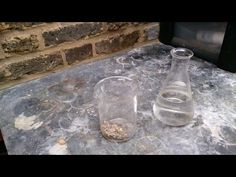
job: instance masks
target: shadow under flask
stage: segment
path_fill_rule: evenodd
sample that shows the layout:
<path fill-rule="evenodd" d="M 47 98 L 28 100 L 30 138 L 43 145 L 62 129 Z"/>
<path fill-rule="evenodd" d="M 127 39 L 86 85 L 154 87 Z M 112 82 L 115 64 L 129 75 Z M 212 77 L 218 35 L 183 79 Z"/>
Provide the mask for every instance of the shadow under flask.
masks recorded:
<path fill-rule="evenodd" d="M 191 50 L 183 48 L 175 48 L 170 51 L 172 59 L 171 68 L 169 73 L 166 79 L 163 83 L 159 93 L 154 103 L 153 108 L 154 116 L 158 119 L 163 123 L 172 126 L 182 126 L 188 124 L 192 120 L 194 113 L 193 106 L 193 102 L 191 89 L 189 76 L 188 72 L 189 62 L 190 58 L 193 56 L 193 52 Z"/>

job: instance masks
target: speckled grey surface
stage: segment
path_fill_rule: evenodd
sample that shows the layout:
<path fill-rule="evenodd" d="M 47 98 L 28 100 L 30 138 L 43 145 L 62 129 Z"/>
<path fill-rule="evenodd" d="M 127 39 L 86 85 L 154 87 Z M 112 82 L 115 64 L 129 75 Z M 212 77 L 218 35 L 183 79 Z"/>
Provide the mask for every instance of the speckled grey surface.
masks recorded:
<path fill-rule="evenodd" d="M 171 46 L 159 45 L 155 44 L 138 48 L 111 58 L 76 67 L 72 69 L 58 73 L 52 74 L 47 77 L 22 84 L 0 92 L 0 125 L 9 154 L 236 154 L 236 74 L 224 71 L 207 62 L 196 58 L 191 59 L 189 70 L 193 95 L 195 111 L 193 121 L 185 127 L 169 127 L 154 119 L 152 112 L 152 106 L 161 86 L 162 82 L 166 77 L 170 68 L 171 60 L 167 57 Z M 116 75 L 127 76 L 138 80 L 139 87 L 138 100 L 138 116 L 137 120 L 138 128 L 137 132 L 133 139 L 123 143 L 116 143 L 108 141 L 103 138 L 99 130 L 99 126 L 98 115 L 93 97 L 93 87 L 100 80 L 106 77 Z M 64 139 L 65 142 L 58 143 L 58 139 Z"/>

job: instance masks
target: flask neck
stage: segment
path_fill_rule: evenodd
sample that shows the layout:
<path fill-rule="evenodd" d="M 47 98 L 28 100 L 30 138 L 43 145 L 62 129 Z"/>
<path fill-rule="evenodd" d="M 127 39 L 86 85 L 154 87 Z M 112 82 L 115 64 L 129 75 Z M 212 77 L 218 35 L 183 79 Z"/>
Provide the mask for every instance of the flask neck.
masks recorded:
<path fill-rule="evenodd" d="M 171 50 L 172 62 L 171 66 L 171 70 L 178 70 L 179 72 L 183 71 L 187 71 L 189 64 L 190 59 L 193 55 L 193 52 L 190 50 L 183 48 L 175 48 Z"/>
<path fill-rule="evenodd" d="M 191 59 L 181 59 L 174 57 L 173 56 L 171 66 L 171 70 L 178 70 L 180 72 L 182 71 L 183 72 L 188 70 L 189 64 L 189 60 Z"/>

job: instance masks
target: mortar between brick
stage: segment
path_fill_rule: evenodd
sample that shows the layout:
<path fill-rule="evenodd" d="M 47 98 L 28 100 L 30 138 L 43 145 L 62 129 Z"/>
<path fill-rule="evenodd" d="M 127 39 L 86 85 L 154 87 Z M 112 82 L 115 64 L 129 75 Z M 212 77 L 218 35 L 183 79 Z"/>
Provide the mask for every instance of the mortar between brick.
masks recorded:
<path fill-rule="evenodd" d="M 119 36 L 120 34 L 118 30 L 115 36 L 114 33 L 110 34 L 111 33 L 105 33 L 95 37 L 80 41 L 66 42 L 56 46 L 54 46 L 50 48 L 44 48 L 46 49 L 42 51 L 38 51 L 33 53 L 29 53 L 22 56 L 16 56 L 11 58 L 3 59 L 2 58 L 2 63 L 9 64 L 15 62 L 22 61 L 32 58 L 30 57 L 35 57 L 39 55 L 49 54 L 57 51 L 81 46 L 88 43 L 95 43 L 101 41 L 105 39 L 108 39 L 112 37 Z M 123 35 L 128 34 L 137 30 L 139 30 L 143 29 L 143 26 L 138 26 L 138 27 L 130 29 L 125 29 Z"/>
<path fill-rule="evenodd" d="M 40 55 L 44 55 L 49 54 L 60 51 L 60 53 L 63 59 L 63 66 L 59 66 L 55 68 L 51 71 L 45 73 L 45 75 L 47 75 L 54 72 L 58 70 L 58 68 L 64 69 L 82 64 L 87 63 L 111 56 L 114 54 L 115 55 L 119 52 L 123 52 L 127 50 L 129 50 L 134 47 L 136 47 L 154 42 L 158 42 L 158 40 L 151 41 L 147 41 L 143 42 L 142 39 L 138 39 L 140 40 L 132 46 L 126 48 L 110 54 L 101 54 L 97 55 L 95 52 L 95 42 L 99 42 L 99 41 L 114 37 L 116 36 L 129 34 L 135 31 L 139 31 L 139 33 L 143 34 L 144 30 L 149 28 L 153 26 L 157 26 L 159 24 L 157 23 L 153 23 L 151 24 L 144 24 L 136 26 L 130 26 L 127 28 L 118 30 L 118 31 L 100 34 L 100 35 L 84 40 L 78 41 L 66 42 L 59 45 L 48 48 L 45 48 L 44 50 L 18 57 L 19 56 L 0 60 L 0 65 L 5 64 L 7 65 L 16 62 L 27 60 L 36 57 Z M 72 66 L 68 65 L 67 66 L 67 61 L 65 60 L 65 56 L 64 52 L 62 52 L 62 50 L 78 47 L 83 46 L 84 44 L 88 44 L 91 43 L 92 45 L 92 50 L 93 56 L 83 61 L 74 62 Z M 42 26 L 40 31 L 39 29 L 37 35 L 42 39 L 41 32 L 42 34 Z M 31 76 L 35 79 L 34 75 L 36 74 L 33 74 L 28 76 L 26 75 L 22 77 L 25 78 L 23 77 L 31 78 Z M 62 25 L 58 23 L 56 24 L 57 28 Z M 18 83 L 22 82 L 23 80 L 24 79 L 20 79 Z M 1 89 L 2 85 L 2 83 L 1 82 L 0 87 Z M 8 80 L 7 82 L 13 82 Z M 41 42 L 41 46 L 43 45 Z M 103 27 L 106 28 L 106 26 Z"/>
<path fill-rule="evenodd" d="M 97 61 L 107 58 L 112 57 L 124 52 L 131 50 L 133 47 L 131 47 L 109 54 L 102 54 L 95 57 L 84 60 L 80 62 L 76 62 L 72 65 L 68 65 L 66 66 L 64 65 L 58 66 L 52 71 L 40 73 L 36 73 L 31 75 L 24 75 L 21 79 L 17 80 L 10 81 L 2 83 L 0 81 L 0 90 L 1 90 L 14 86 L 18 84 L 23 84 L 21 83 L 27 82 L 32 80 L 41 78 L 46 76 L 50 74 L 51 73 L 55 73 L 71 68 L 77 67 L 81 65 Z M 147 44 L 156 44 L 160 43 L 159 41 L 155 40 L 153 41 L 148 41 L 140 43 L 137 43 L 134 47 L 140 47 Z"/>
<path fill-rule="evenodd" d="M 40 44 L 38 50 L 32 53 L 28 53 L 28 55 L 36 56 L 45 51 L 46 52 L 50 50 L 52 50 L 52 52 L 56 50 L 65 49 L 68 47 L 75 47 L 81 43 L 81 45 L 88 43 L 98 42 L 101 40 L 109 38 L 116 35 L 129 33 L 134 31 L 135 30 L 141 30 L 141 34 L 144 29 L 157 24 L 159 23 L 143 24 L 141 24 L 137 26 L 128 26 L 127 28 L 114 31 L 106 33 L 101 33 L 100 35 L 92 37 L 88 39 L 75 41 L 65 42 L 61 44 L 53 46 L 47 47 L 45 47 L 44 42 L 42 35 L 43 32 L 48 30 L 57 29 L 63 26 L 68 26 L 72 24 L 80 24 L 84 22 L 78 22 L 74 23 L 70 22 L 55 22 L 57 23 L 53 23 L 46 25 L 48 26 L 40 26 L 36 28 L 32 29 L 28 29 L 24 31 L 20 31 L 14 32 L 8 35 L 21 35 L 25 33 L 30 33 L 38 35 L 38 40 L 39 38 Z M 14 58 L 24 58 L 24 55 L 20 55 L 16 54 L 14 56 L 6 58 L 4 58 L 0 56 L 0 61 L 3 60 L 13 60 L 14 62 Z M 6 35 L 2 35 L 4 36 L 0 37 L 0 41 L 8 37 L 10 37 Z M 107 23 L 104 22 L 103 25 L 104 30 L 107 30 Z M 2 53 L 2 56 L 6 57 L 7 54 Z M 92 54 L 96 55 L 95 52 Z M 141 42 L 143 41 L 138 41 Z"/>
<path fill-rule="evenodd" d="M 66 57 L 64 52 L 60 50 L 60 54 L 61 54 L 64 66 L 68 66 L 68 61 L 67 63 Z"/>

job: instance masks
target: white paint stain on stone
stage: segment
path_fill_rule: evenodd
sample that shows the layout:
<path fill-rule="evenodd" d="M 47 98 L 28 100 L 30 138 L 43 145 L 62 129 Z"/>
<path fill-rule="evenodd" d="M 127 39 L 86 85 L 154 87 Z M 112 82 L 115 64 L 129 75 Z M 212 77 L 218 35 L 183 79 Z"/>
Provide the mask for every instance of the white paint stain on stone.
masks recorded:
<path fill-rule="evenodd" d="M 52 146 L 49 150 L 49 154 L 52 155 L 64 155 L 68 154 L 67 145 L 68 144 L 64 144 L 62 145 L 58 143 L 56 143 L 56 144 Z"/>
<path fill-rule="evenodd" d="M 40 127 L 43 123 L 44 122 L 36 122 L 36 120 L 38 117 L 34 115 L 29 117 L 24 116 L 24 113 L 20 114 L 15 120 L 15 128 L 23 130 L 27 130 L 36 129 Z"/>

